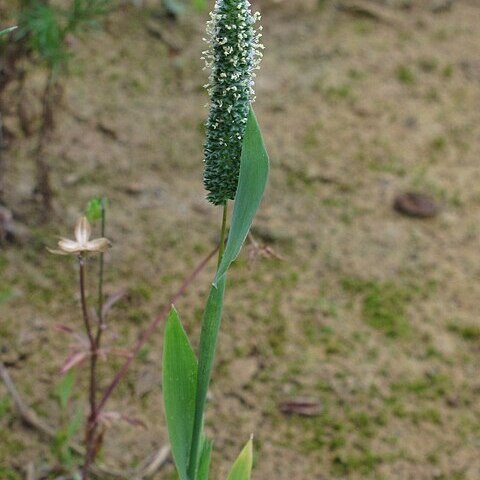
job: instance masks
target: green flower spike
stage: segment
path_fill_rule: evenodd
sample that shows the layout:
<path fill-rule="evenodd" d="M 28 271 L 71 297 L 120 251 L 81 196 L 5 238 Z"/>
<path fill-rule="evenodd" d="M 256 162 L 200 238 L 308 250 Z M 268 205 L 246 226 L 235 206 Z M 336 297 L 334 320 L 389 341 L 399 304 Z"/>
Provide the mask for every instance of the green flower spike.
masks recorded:
<path fill-rule="evenodd" d="M 254 79 L 261 60 L 263 46 L 259 43 L 261 26 L 257 30 L 253 27 L 261 15 L 251 13 L 249 0 L 217 0 L 207 27 L 209 49 L 204 52 L 205 65 L 211 71 L 207 87 L 211 102 L 206 128 L 204 185 L 208 192 L 208 200 L 215 205 L 225 204 L 229 199 L 234 199 L 237 187 L 242 146 L 250 105 L 254 100 Z"/>

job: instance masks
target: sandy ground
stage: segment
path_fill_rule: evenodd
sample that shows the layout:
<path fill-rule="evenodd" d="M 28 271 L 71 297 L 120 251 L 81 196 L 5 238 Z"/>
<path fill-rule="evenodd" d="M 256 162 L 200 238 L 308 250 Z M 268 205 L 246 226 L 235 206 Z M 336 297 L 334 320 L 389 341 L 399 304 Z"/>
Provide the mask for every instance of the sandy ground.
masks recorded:
<path fill-rule="evenodd" d="M 333 1 L 297 9 L 275 2 L 263 3 L 265 59 L 258 81 L 256 107 L 273 164 L 270 184 L 254 229 L 257 240 L 272 247 L 284 260 L 240 258 L 230 276 L 224 318 L 206 428 L 215 441 L 214 478 L 225 478 L 229 465 L 251 432 L 255 433 L 255 479 L 319 479 L 478 480 L 480 476 L 480 414 L 479 397 L 480 323 L 478 313 L 480 290 L 479 220 L 480 216 L 480 3 L 458 0 L 450 11 L 433 14 L 423 1 L 410 10 L 382 8 L 383 16 L 368 17 L 336 9 Z M 31 227 L 27 244 L 2 248 L 0 350 L 20 391 L 39 415 L 54 426 L 63 422 L 53 392 L 60 379 L 58 371 L 69 350 L 69 339 L 53 328 L 59 323 L 81 329 L 74 261 L 49 255 L 44 245 L 53 245 L 57 234 L 67 235 L 88 199 L 98 194 L 109 197 L 108 233 L 115 245 L 107 259 L 108 293 L 125 287 L 130 295 L 112 314 L 106 342 L 128 346 L 184 277 L 217 241 L 220 212 L 206 203 L 202 183 L 202 146 L 206 99 L 201 57 L 204 15 L 186 15 L 174 26 L 146 11 L 125 10 L 110 17 L 105 31 L 93 34 L 78 49 L 54 141 L 49 150 L 57 193 L 55 218 L 47 226 L 38 226 L 28 197 L 32 186 L 31 139 L 18 139 L 10 150 L 8 197 L 19 219 Z M 109 430 L 101 460 L 112 466 L 126 468 L 166 442 L 160 384 L 162 329 L 158 329 L 108 408 L 137 417 L 149 425 L 146 431 L 119 422 Z M 24 465 L 55 464 L 55 457 L 46 441 L 20 424 L 5 391 L 0 385 L 0 479 L 24 478 Z M 418 221 L 393 212 L 392 201 L 397 192 L 414 189 L 432 195 L 443 208 L 437 218 Z M 196 344 L 202 307 L 214 267 L 212 263 L 178 305 L 185 325 Z M 305 397 L 317 402 L 318 417 L 285 416 L 278 404 Z M 84 371 L 79 371 L 70 413 L 85 405 Z M 150 34 L 160 28 L 179 49 L 177 53 Z M 101 365 L 104 385 L 121 360 Z M 154 478 L 175 479 L 171 464 Z"/>

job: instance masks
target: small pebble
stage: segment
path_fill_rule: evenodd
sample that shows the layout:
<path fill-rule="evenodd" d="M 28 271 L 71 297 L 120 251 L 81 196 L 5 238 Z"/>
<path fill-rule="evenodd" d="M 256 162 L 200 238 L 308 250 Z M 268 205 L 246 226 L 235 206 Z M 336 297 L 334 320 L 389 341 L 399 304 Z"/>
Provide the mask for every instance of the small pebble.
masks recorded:
<path fill-rule="evenodd" d="M 439 206 L 433 198 L 425 194 L 417 192 L 407 192 L 398 195 L 395 197 L 393 206 L 396 211 L 404 215 L 415 218 L 432 218 L 439 214 L 440 209 Z"/>

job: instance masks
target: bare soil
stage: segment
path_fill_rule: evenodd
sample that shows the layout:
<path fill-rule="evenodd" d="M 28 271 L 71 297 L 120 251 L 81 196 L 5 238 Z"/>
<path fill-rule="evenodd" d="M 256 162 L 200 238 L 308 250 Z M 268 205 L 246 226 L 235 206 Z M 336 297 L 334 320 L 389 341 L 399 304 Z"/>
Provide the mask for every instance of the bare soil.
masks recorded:
<path fill-rule="evenodd" d="M 294 10 L 283 2 L 259 2 L 263 13 L 265 60 L 258 79 L 256 109 L 271 157 L 272 177 L 254 229 L 255 239 L 273 248 L 284 260 L 240 258 L 230 274 L 224 319 L 208 411 L 207 430 L 215 440 L 214 478 L 223 478 L 243 443 L 254 432 L 256 457 L 254 479 L 319 479 L 478 480 L 480 476 L 480 321 L 478 316 L 480 296 L 480 5 L 477 1 L 457 0 L 450 10 L 433 13 L 425 0 L 406 10 L 375 3 L 375 15 L 335 7 L 336 2 L 306 3 Z M 112 14 L 105 28 L 79 43 L 54 139 L 48 150 L 56 192 L 56 214 L 46 226 L 37 226 L 35 209 L 29 200 L 32 186 L 31 139 L 18 137 L 8 152 L 8 199 L 18 219 L 30 227 L 24 245 L 3 247 L 0 253 L 0 351 L 20 392 L 40 416 L 53 426 L 63 423 L 54 392 L 71 340 L 54 328 L 60 323 L 81 330 L 74 260 L 47 254 L 58 234 L 69 235 L 78 216 L 92 195 L 108 196 L 108 235 L 115 245 L 107 259 L 108 293 L 126 287 L 129 296 L 113 310 L 106 342 L 128 347 L 192 268 L 216 244 L 220 212 L 205 201 L 202 180 L 203 123 L 206 115 L 205 75 L 200 58 L 205 15 L 188 13 L 176 23 L 153 16 L 152 9 L 128 9 Z M 117 468 L 128 468 L 167 441 L 162 406 L 160 373 L 163 328 L 158 329 L 108 407 L 146 422 L 147 431 L 118 422 L 107 431 L 102 461 Z M 25 478 L 25 466 L 32 461 L 37 469 L 57 462 L 47 441 L 21 424 L 5 390 L 0 386 L 0 479 Z M 178 305 L 184 324 L 196 344 L 202 307 L 214 267 L 212 263 Z M 404 217 L 391 208 L 396 193 L 413 190 L 432 195 L 442 208 L 435 218 L 426 220 Z M 285 415 L 278 405 L 306 397 L 318 403 L 317 416 Z M 70 412 L 85 407 L 85 371 L 80 369 Z M 104 386 L 121 361 L 115 358 L 101 365 Z M 174 479 L 171 463 L 154 478 Z M 164 41 L 152 35 L 152 29 L 163 32 Z"/>

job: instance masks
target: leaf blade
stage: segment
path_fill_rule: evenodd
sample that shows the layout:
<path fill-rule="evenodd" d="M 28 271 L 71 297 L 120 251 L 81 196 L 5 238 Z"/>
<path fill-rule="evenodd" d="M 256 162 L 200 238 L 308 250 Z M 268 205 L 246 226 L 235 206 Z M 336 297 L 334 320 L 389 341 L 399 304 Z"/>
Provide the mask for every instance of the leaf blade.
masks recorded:
<path fill-rule="evenodd" d="M 239 179 L 232 217 L 232 221 L 225 251 L 215 277 L 214 284 L 216 285 L 220 278 L 224 276 L 231 264 L 237 257 L 248 234 L 264 193 L 269 173 L 269 161 L 258 122 L 252 108 L 250 108 L 243 144 L 240 167 Z"/>
<path fill-rule="evenodd" d="M 71 370 L 65 375 L 63 377 L 58 384 L 55 392 L 60 406 L 63 411 L 65 411 L 72 395 L 75 382 L 75 372 Z"/>
<path fill-rule="evenodd" d="M 202 444 L 201 452 L 199 461 L 199 465 L 197 475 L 197 480 L 208 480 L 209 471 L 211 454 L 213 443 L 210 439 L 204 438 Z"/>
<path fill-rule="evenodd" d="M 234 464 L 226 480 L 250 480 L 251 476 L 252 467 L 253 461 L 253 442 L 251 438 L 247 443 L 241 452 Z"/>
<path fill-rule="evenodd" d="M 8 28 L 7 28 L 1 31 L 0 32 L 0 37 L 9 33 L 10 33 L 18 28 L 17 26 L 13 26 Z"/>
<path fill-rule="evenodd" d="M 209 296 L 202 320 L 202 327 L 200 341 L 197 388 L 196 393 L 195 416 L 193 432 L 191 443 L 191 455 L 189 461 L 189 474 L 192 479 L 196 477 L 197 463 L 201 440 L 201 434 L 203 427 L 203 421 L 206 399 L 213 366 L 219 330 L 220 329 L 226 278 L 225 274 L 219 281 L 217 286 L 212 284 Z"/>
<path fill-rule="evenodd" d="M 181 480 L 189 480 L 187 472 L 190 449 L 195 411 L 195 403 L 197 379 L 197 361 L 177 312 L 172 306 L 166 325 L 163 358 L 163 394 L 167 427 L 173 456 L 177 470 Z"/>

